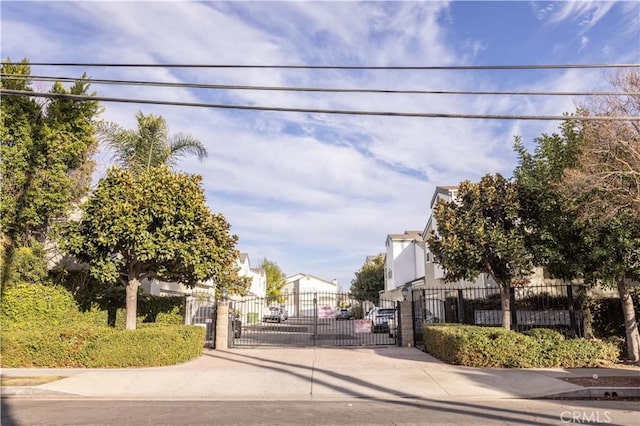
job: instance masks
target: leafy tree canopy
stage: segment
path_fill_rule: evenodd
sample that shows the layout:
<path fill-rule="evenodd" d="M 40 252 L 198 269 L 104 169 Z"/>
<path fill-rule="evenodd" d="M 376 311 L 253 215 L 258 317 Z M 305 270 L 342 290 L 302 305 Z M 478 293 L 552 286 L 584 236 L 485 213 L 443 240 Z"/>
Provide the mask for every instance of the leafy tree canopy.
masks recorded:
<path fill-rule="evenodd" d="M 96 125 L 96 117 L 100 111 L 98 103 L 93 101 L 78 102 L 73 100 L 55 99 L 40 103 L 27 96 L 4 96 L 0 105 L 0 173 L 1 177 L 0 220 L 2 232 L 3 266 L 2 283 L 10 278 L 14 253 L 19 247 L 33 246 L 36 241 L 42 243 L 48 238 L 53 222 L 65 218 L 71 206 L 87 194 L 94 164 L 90 159 L 97 145 L 94 136 Z M 1 67 L 1 87 L 16 90 L 31 91 L 30 68 L 26 59 L 16 64 L 8 59 Z M 88 95 L 89 85 L 79 81 L 66 90 L 61 83 L 54 83 L 49 92 Z"/>
<path fill-rule="evenodd" d="M 286 276 L 279 267 L 278 264 L 266 258 L 264 258 L 260 267 L 265 270 L 266 278 L 266 297 L 269 302 L 282 302 L 283 300 L 282 290 L 286 283 Z"/>
<path fill-rule="evenodd" d="M 526 276 L 531 273 L 533 266 L 532 258 L 525 245 L 525 231 L 519 215 L 519 204 L 516 186 L 500 175 L 484 175 L 479 183 L 463 182 L 459 185 L 457 197 L 455 201 L 438 203 L 433 212 L 438 224 L 438 233 L 429 236 L 428 243 L 436 261 L 443 267 L 445 274 L 444 281 L 475 280 L 480 273 L 485 273 L 492 277 L 502 289 L 501 295 L 504 327 L 510 329 L 509 287 L 526 282 Z"/>
<path fill-rule="evenodd" d="M 384 256 L 378 256 L 370 262 L 364 264 L 359 271 L 355 272 L 355 277 L 351 282 L 350 292 L 355 299 L 363 301 L 370 301 L 376 305 L 379 303 L 379 292 L 384 290 Z"/>
<path fill-rule="evenodd" d="M 135 329 L 137 289 L 142 278 L 153 278 L 180 282 L 188 286 L 211 279 L 218 285 L 229 288 L 233 287 L 237 274 L 235 263 L 238 253 L 235 247 L 237 237 L 229 234 L 230 226 L 222 214 L 212 214 L 206 204 L 200 176 L 173 173 L 166 167 L 158 167 L 135 175 L 117 168 L 110 169 L 101 181 L 83 208 L 82 220 L 69 223 L 64 245 L 70 253 L 90 265 L 92 275 L 106 284 L 118 280 L 127 285 L 127 329 Z"/>
<path fill-rule="evenodd" d="M 114 153 L 114 159 L 119 166 L 135 174 L 162 165 L 173 166 L 186 155 L 195 155 L 201 160 L 207 157 L 207 151 L 203 144 L 191 135 L 181 133 L 170 136 L 167 124 L 163 117 L 150 114 L 148 116 L 138 111 L 136 118 L 138 126 L 136 130 L 127 130 L 114 123 L 101 125 L 99 130 L 102 140 L 106 142 Z"/>

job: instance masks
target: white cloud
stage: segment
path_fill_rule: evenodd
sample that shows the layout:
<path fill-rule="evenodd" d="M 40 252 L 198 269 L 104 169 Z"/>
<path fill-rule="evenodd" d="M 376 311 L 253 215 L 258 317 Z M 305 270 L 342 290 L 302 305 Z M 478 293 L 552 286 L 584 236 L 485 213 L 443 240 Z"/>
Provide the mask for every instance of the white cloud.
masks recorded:
<path fill-rule="evenodd" d="M 184 170 L 201 174 L 211 210 L 223 212 L 240 238 L 240 250 L 248 252 L 255 265 L 265 256 L 279 263 L 287 273 L 306 272 L 347 285 L 367 255 L 384 251 L 385 234 L 423 228 L 429 214 L 428 204 L 435 186 L 453 184 L 491 172 L 511 173 L 515 159 L 511 149 L 513 134 L 522 134 L 526 142 L 541 131 L 553 131 L 558 123 L 505 123 L 483 120 L 451 120 L 240 111 L 127 104 L 105 104 L 104 118 L 132 128 L 135 111 L 163 115 L 172 132 L 184 131 L 196 135 L 209 149 L 209 157 L 203 164 L 189 158 L 179 165 Z M 457 65 L 482 57 L 485 47 L 481 40 L 467 39 L 462 52 L 452 49 L 454 32 L 443 19 L 451 12 L 448 2 L 212 2 L 194 3 L 170 2 L 37 3 L 48 20 L 37 21 L 3 13 L 2 32 L 3 50 L 43 61 L 252 64 Z M 557 114 L 574 109 L 571 98 L 485 97 L 422 95 L 325 94 L 292 92 L 222 91 L 132 87 L 94 86 L 99 93 L 107 96 L 296 107 L 387 111 L 528 114 Z M 477 74 L 459 72 L 244 69 L 191 70 L 156 68 L 128 69 L 94 68 L 87 70 L 92 77 L 227 84 L 404 89 L 488 90 L 505 88 L 506 82 Z M 589 90 L 598 85 L 600 75 L 573 70 L 520 81 L 511 90 Z M 587 13 L 592 26 L 608 8 L 544 2 L 536 11 L 554 22 Z M 592 48 L 593 38 L 585 38 L 584 49 Z M 47 70 L 51 73 L 66 74 L 66 69 Z M 50 29 L 54 21 L 64 32 Z M 102 153 L 103 168 L 109 157 Z"/>
<path fill-rule="evenodd" d="M 573 21 L 578 21 L 582 34 L 595 25 L 609 12 L 616 2 L 604 1 L 559 1 L 547 4 L 535 2 L 531 3 L 533 11 L 538 19 L 545 20 L 553 24 L 558 24 L 568 20 Z"/>

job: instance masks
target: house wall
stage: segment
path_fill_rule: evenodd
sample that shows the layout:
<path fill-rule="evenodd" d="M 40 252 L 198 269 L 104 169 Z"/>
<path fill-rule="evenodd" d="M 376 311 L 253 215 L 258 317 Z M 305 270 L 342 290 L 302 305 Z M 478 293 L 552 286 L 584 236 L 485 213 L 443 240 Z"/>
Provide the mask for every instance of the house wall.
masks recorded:
<path fill-rule="evenodd" d="M 240 276 L 249 277 L 251 280 L 251 284 L 248 292 L 255 297 L 266 297 L 266 273 L 261 269 L 251 268 L 250 261 L 248 255 L 244 254 L 237 259 L 236 263 L 239 268 L 238 273 Z"/>
<path fill-rule="evenodd" d="M 316 308 L 320 308 L 325 307 L 333 309 L 337 306 L 337 282 L 329 282 L 313 276 L 305 274 L 297 274 L 286 279 L 286 284 L 283 288 L 284 301 L 285 309 L 293 316 L 310 316 L 314 313 Z M 317 293 L 314 306 L 314 297 L 310 296 L 311 293 Z"/>
<path fill-rule="evenodd" d="M 391 291 L 415 279 L 423 277 L 425 273 L 424 250 L 422 243 L 417 241 L 413 238 L 400 238 L 389 236 L 387 240 L 387 252 L 385 260 L 385 292 Z"/>

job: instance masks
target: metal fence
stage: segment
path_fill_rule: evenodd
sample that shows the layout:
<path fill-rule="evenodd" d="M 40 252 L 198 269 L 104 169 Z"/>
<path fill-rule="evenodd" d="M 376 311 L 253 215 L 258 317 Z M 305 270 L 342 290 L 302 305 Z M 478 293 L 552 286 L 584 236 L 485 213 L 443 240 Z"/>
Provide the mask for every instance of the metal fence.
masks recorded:
<path fill-rule="evenodd" d="M 478 288 L 480 287 L 450 288 L 444 286 L 435 288 L 417 288 L 412 291 L 415 345 L 421 347 L 423 343 L 422 336 L 422 325 L 432 323 L 456 323 L 485 326 L 500 326 L 502 322 L 502 311 L 500 291 L 499 287 Z M 536 285 L 510 288 L 511 328 L 520 332 L 535 328 L 549 328 L 554 329 L 569 337 L 583 337 L 582 312 L 578 294 L 585 291 L 584 286 L 572 285 Z"/>
<path fill-rule="evenodd" d="M 216 301 L 212 294 L 206 293 L 193 293 L 185 298 L 185 324 L 201 326 L 205 328 L 205 346 L 213 348 L 215 344 L 216 316 Z"/>
<path fill-rule="evenodd" d="M 367 314 L 372 315 L 372 308 L 385 308 L 392 309 L 391 314 L 395 314 L 395 302 L 388 300 L 381 300 L 376 307 L 370 302 L 358 301 L 348 294 L 331 292 L 303 292 L 286 294 L 279 302 L 272 302 L 264 298 L 248 298 L 232 302 L 233 316 L 241 329 L 233 334 L 232 346 L 343 346 L 396 345 L 395 329 L 376 323 Z"/>

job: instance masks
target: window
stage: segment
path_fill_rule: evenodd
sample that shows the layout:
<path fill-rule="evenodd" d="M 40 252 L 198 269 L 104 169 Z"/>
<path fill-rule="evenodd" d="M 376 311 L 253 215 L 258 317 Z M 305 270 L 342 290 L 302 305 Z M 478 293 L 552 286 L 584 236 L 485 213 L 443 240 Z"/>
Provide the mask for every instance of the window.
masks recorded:
<path fill-rule="evenodd" d="M 392 277 L 392 269 L 388 269 L 387 276 L 388 279 L 391 279 Z"/>

